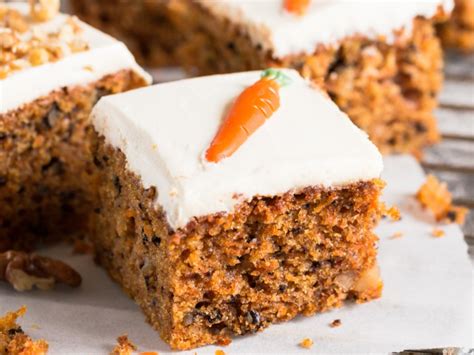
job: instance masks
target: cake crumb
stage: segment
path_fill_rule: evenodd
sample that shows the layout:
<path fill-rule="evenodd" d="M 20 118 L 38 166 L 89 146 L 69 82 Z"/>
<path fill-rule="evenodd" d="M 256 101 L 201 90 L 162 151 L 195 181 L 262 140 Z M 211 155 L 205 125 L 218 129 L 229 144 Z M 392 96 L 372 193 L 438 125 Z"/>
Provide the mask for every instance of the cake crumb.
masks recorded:
<path fill-rule="evenodd" d="M 4 316 L 0 318 L 0 354 L 21 354 L 25 355 L 29 354 L 40 355 L 46 355 L 49 347 L 47 342 L 42 339 L 34 341 L 30 338 L 16 322 L 17 319 L 25 314 L 27 309 L 23 306 L 15 312 L 9 312 Z"/>
<path fill-rule="evenodd" d="M 334 321 L 330 323 L 330 327 L 333 328 L 341 326 L 342 323 L 340 319 L 335 319 Z"/>
<path fill-rule="evenodd" d="M 401 232 L 395 232 L 391 237 L 390 235 L 389 239 L 398 239 L 402 237 L 403 237 L 403 233 Z"/>
<path fill-rule="evenodd" d="M 159 355 L 159 353 L 157 352 L 152 351 L 150 352 L 140 352 L 140 354 L 138 355 Z"/>
<path fill-rule="evenodd" d="M 468 212 L 467 208 L 460 206 L 456 206 L 452 204 L 452 196 L 447 187 L 446 182 L 440 182 L 434 175 L 428 175 L 425 183 L 421 186 L 416 195 L 417 200 L 421 203 L 422 206 L 432 212 L 436 220 L 448 223 L 454 222 L 461 225 L 464 224 L 465 218 Z"/>
<path fill-rule="evenodd" d="M 304 338 L 299 344 L 301 348 L 302 347 L 308 349 L 310 349 L 313 345 L 314 343 L 312 339 L 308 338 Z"/>
<path fill-rule="evenodd" d="M 220 350 L 216 350 L 215 353 L 215 355 L 225 355 L 225 352 L 224 351 L 219 349 Z"/>
<path fill-rule="evenodd" d="M 397 206 L 393 206 L 387 209 L 386 208 L 384 215 L 388 217 L 393 221 L 397 221 L 401 220 L 401 215 L 400 211 Z"/>
<path fill-rule="evenodd" d="M 124 335 L 118 337 L 117 340 L 117 344 L 110 354 L 111 355 L 131 355 L 133 351 L 137 350 L 137 347 L 128 339 L 128 335 L 124 333 Z"/>
<path fill-rule="evenodd" d="M 445 236 L 445 233 L 442 229 L 436 228 L 432 230 L 432 236 L 433 236 L 437 238 L 439 238 Z"/>
<path fill-rule="evenodd" d="M 92 244 L 88 241 L 81 239 L 75 239 L 74 241 L 73 250 L 73 254 L 77 254 L 81 255 L 88 254 L 94 254 L 94 248 Z"/>

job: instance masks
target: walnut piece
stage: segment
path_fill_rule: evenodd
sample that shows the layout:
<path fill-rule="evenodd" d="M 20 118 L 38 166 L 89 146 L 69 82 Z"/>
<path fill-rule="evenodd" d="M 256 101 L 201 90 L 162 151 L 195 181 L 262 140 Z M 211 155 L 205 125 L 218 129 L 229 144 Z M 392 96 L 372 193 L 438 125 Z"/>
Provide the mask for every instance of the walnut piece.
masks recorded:
<path fill-rule="evenodd" d="M 30 0 L 30 14 L 34 21 L 42 22 L 47 21 L 55 17 L 59 12 L 60 4 L 60 0 Z"/>
<path fill-rule="evenodd" d="M 33 21 L 45 21 L 55 16 L 59 10 L 59 0 L 30 0 L 31 16 L 29 17 L 5 5 L 0 4 L 0 80 L 5 78 L 20 70 L 60 60 L 69 55 L 88 50 L 89 45 L 82 37 L 83 31 L 76 17 L 65 17 L 63 23 L 53 30 L 40 29 Z"/>
<path fill-rule="evenodd" d="M 74 287 L 80 286 L 82 279 L 78 273 L 64 262 L 50 258 L 18 251 L 8 251 L 0 254 L 0 279 L 11 284 L 16 291 L 28 291 L 35 287 L 44 290 L 52 289 L 56 283 L 62 283 Z"/>

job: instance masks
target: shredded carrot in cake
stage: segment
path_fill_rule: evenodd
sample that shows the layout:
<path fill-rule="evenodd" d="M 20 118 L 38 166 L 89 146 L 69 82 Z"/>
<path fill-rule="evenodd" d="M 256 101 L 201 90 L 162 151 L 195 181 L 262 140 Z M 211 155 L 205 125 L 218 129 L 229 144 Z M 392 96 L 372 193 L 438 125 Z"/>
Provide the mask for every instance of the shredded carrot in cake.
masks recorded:
<path fill-rule="evenodd" d="M 251 86 L 247 88 L 241 93 L 232 106 L 217 134 L 206 152 L 206 157 L 207 161 L 216 163 L 225 158 L 230 156 L 269 118 L 278 110 L 280 103 L 279 89 L 289 83 L 290 79 L 280 71 L 273 69 L 268 69 L 263 71 L 261 79 Z"/>
<path fill-rule="evenodd" d="M 300 346 L 304 348 L 309 349 L 313 346 L 314 343 L 312 339 L 308 338 L 306 338 L 302 340 L 299 344 Z"/>
<path fill-rule="evenodd" d="M 311 0 L 284 0 L 284 6 L 285 10 L 291 13 L 301 16 L 305 14 L 310 4 Z"/>
<path fill-rule="evenodd" d="M 452 196 L 447 187 L 447 184 L 439 181 L 434 175 L 428 175 L 427 179 L 417 192 L 416 197 L 423 207 L 431 211 L 437 221 L 454 222 L 462 225 L 468 212 L 467 208 L 460 206 L 456 206 L 452 204 Z"/>

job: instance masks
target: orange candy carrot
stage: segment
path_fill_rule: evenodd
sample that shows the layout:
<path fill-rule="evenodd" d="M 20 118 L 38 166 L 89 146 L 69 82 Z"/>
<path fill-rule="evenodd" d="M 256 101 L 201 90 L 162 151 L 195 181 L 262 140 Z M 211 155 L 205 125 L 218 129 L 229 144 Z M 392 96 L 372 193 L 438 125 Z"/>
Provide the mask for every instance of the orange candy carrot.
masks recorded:
<path fill-rule="evenodd" d="M 285 10 L 291 13 L 299 15 L 304 15 L 311 1 L 312 0 L 284 0 L 284 6 Z"/>
<path fill-rule="evenodd" d="M 261 79 L 251 86 L 245 89 L 234 102 L 217 134 L 205 154 L 207 161 L 216 163 L 223 159 L 232 155 L 247 139 L 252 134 L 279 108 L 280 104 L 279 88 L 290 83 L 290 79 L 280 71 L 273 69 L 268 69 L 262 72 Z"/>

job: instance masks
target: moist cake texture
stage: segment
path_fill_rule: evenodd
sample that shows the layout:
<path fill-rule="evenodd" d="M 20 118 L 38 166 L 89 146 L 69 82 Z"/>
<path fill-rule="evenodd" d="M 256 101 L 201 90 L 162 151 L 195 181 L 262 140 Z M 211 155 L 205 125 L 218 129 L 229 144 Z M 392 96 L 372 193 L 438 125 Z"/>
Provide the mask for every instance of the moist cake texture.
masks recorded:
<path fill-rule="evenodd" d="M 92 121 L 97 134 L 94 152 L 102 183 L 99 192 L 100 209 L 96 210 L 94 242 L 98 260 L 142 308 L 149 321 L 173 349 L 188 349 L 207 344 L 228 344 L 232 336 L 260 331 L 272 323 L 289 320 L 299 314 L 308 315 L 341 306 L 346 299 L 366 301 L 380 296 L 382 286 L 376 262 L 377 238 L 373 231 L 382 209 L 378 199 L 383 185 L 379 178 L 382 167 L 381 156 L 375 147 L 325 95 L 293 71 L 284 71 L 293 82 L 280 89 L 281 107 L 231 156 L 217 163 L 208 163 L 203 154 L 218 129 L 228 106 L 244 89 L 258 80 L 260 71 L 198 78 L 160 85 L 102 98 L 93 110 Z"/>
<path fill-rule="evenodd" d="M 96 101 L 103 95 L 120 92 L 145 85 L 149 82 L 149 77 L 138 66 L 133 57 L 123 44 L 72 17 L 59 14 L 46 21 L 38 21 L 30 15 L 28 4 L 11 3 L 0 6 L 0 17 L 3 26 L 0 32 L 0 44 L 2 51 L 0 61 L 0 91 L 1 95 L 0 116 L 0 250 L 15 248 L 32 248 L 40 239 L 62 237 L 68 232 L 81 232 L 85 230 L 94 199 L 93 192 L 96 185 L 93 174 L 89 138 L 90 127 L 89 114 Z"/>
<path fill-rule="evenodd" d="M 79 15 L 84 19 L 107 29 L 114 28 L 116 34 L 138 43 L 145 42 L 151 49 L 167 47 L 165 43 L 161 44 L 158 34 L 151 41 L 137 32 L 159 33 L 158 28 L 165 23 L 171 33 L 178 33 L 180 38 L 174 38 L 173 60 L 191 73 L 205 74 L 235 72 L 267 68 L 273 66 L 293 68 L 325 89 L 342 110 L 361 128 L 366 132 L 383 153 L 406 152 L 419 155 L 423 147 L 437 142 L 439 137 L 433 113 L 442 81 L 442 55 L 439 42 L 432 24 L 444 19 L 453 6 L 450 0 L 406 1 L 389 4 L 377 0 L 353 3 L 345 1 L 313 1 L 305 16 L 295 16 L 284 12 L 281 0 L 255 1 L 236 0 L 214 1 L 175 0 L 168 2 L 167 11 L 158 11 L 161 15 L 147 13 L 148 2 L 134 2 L 136 20 L 128 19 L 131 29 L 123 30 L 120 19 L 129 15 L 130 4 L 126 3 L 117 4 L 112 11 L 105 0 L 73 0 Z M 167 35 L 164 42 L 171 38 Z"/>
<path fill-rule="evenodd" d="M 451 16 L 448 21 L 439 25 L 438 31 L 444 46 L 457 49 L 463 52 L 469 53 L 474 51 L 474 0 L 455 0 L 455 6 Z"/>

